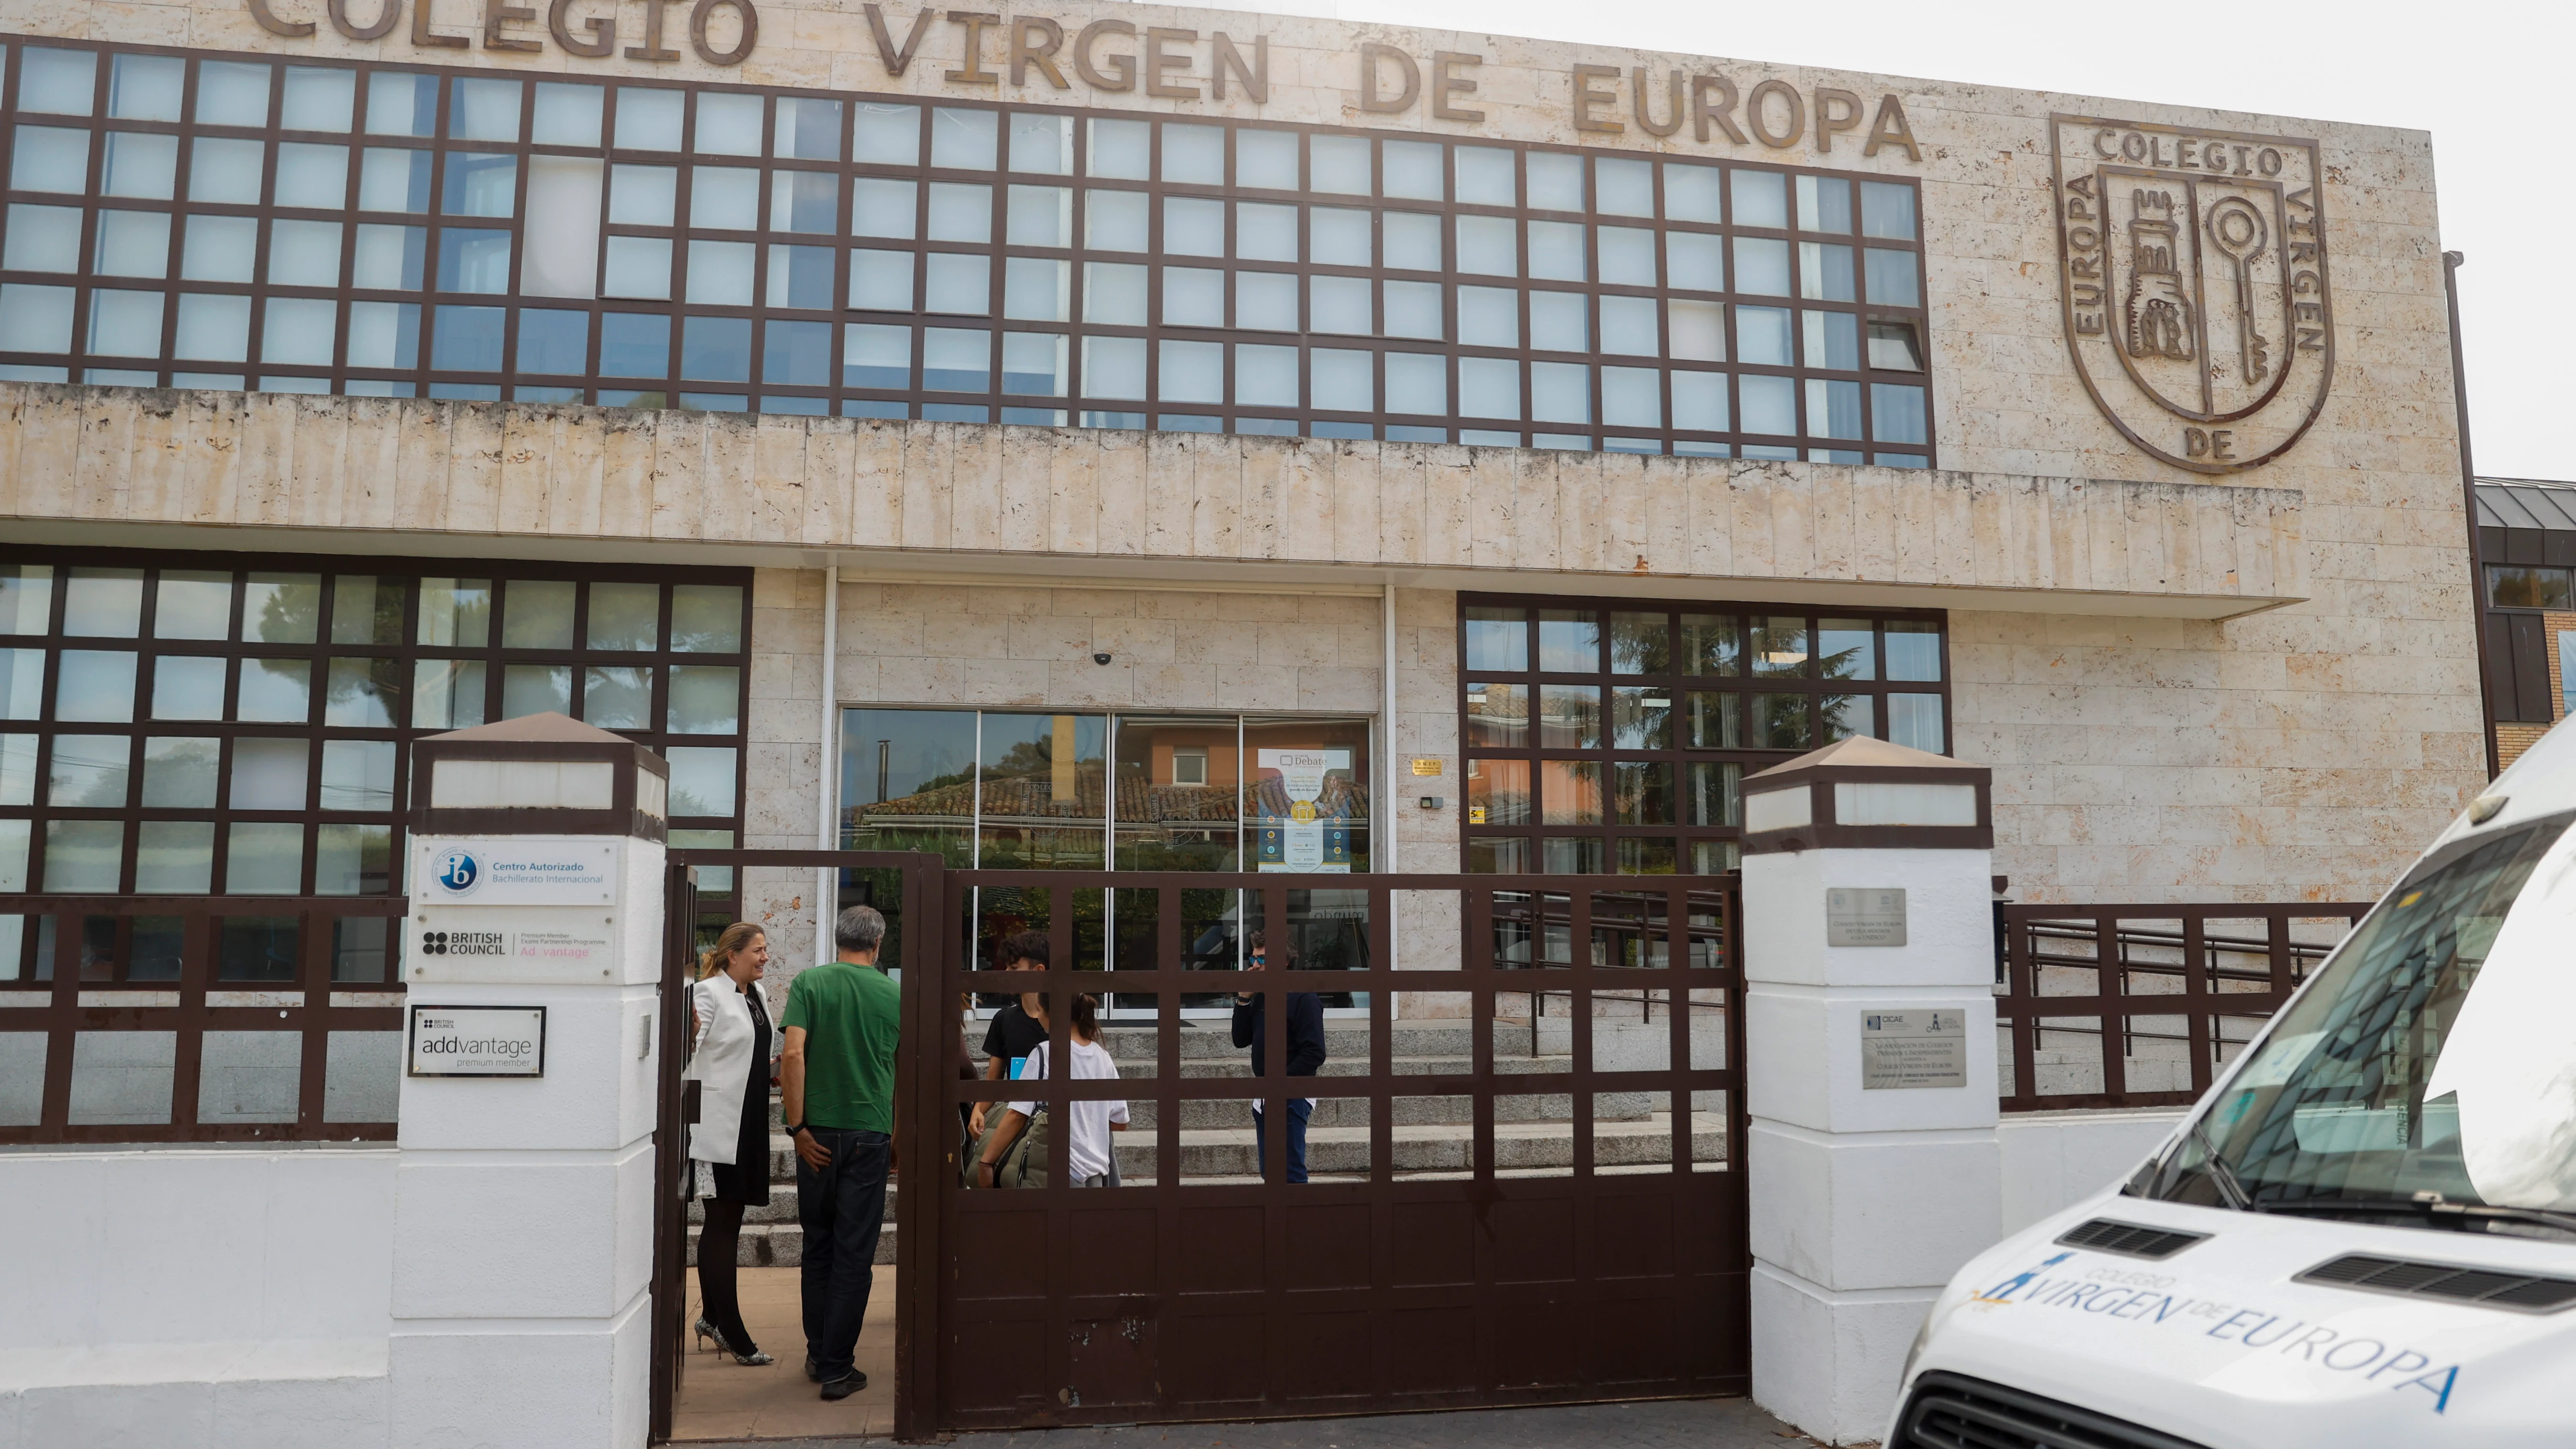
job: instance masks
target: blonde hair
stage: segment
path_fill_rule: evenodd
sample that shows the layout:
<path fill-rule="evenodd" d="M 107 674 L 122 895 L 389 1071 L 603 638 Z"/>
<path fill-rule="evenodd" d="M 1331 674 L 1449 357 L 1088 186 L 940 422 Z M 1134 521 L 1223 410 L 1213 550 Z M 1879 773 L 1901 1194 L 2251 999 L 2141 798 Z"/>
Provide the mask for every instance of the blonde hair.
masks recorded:
<path fill-rule="evenodd" d="M 720 933 L 712 947 L 701 955 L 697 979 L 704 980 L 726 967 L 734 955 L 747 947 L 755 938 L 765 938 L 765 930 L 759 925 L 745 921 L 738 921 L 729 925 Z"/>

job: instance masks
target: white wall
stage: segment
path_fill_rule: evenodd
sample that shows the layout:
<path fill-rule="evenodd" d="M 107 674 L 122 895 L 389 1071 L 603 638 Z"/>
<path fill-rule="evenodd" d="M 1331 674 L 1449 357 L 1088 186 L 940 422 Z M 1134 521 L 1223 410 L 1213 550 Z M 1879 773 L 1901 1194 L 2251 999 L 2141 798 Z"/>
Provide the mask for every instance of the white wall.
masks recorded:
<path fill-rule="evenodd" d="M 2002 1176 L 2002 1231 L 2012 1234 L 2129 1175 L 2185 1117 L 2187 1108 L 2012 1114 L 2002 1117 L 1997 1130 Z"/>
<path fill-rule="evenodd" d="M 0 1150 L 0 1241 L 12 1244 L 0 1267 L 0 1449 L 235 1446 L 354 1446 L 384 1443 L 396 1152 L 388 1147 L 82 1148 Z"/>

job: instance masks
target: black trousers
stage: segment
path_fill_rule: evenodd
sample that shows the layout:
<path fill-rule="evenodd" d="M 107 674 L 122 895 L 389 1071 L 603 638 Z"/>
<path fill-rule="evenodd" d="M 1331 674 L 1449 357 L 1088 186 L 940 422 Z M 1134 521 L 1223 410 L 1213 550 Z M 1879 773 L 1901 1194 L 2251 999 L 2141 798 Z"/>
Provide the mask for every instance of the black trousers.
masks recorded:
<path fill-rule="evenodd" d="M 746 1208 L 744 1203 L 711 1197 L 701 1203 L 703 1216 L 696 1257 L 702 1300 L 702 1317 L 723 1336 L 730 1349 L 747 1354 L 757 1349 L 740 1316 L 737 1263 L 739 1235 Z"/>
<path fill-rule="evenodd" d="M 808 1126 L 811 1137 L 831 1155 L 827 1165 L 819 1170 L 797 1157 L 798 1209 L 802 1233 L 801 1300 L 808 1351 L 824 1383 L 845 1376 L 854 1366 L 854 1353 L 873 1283 L 874 1258 L 882 1230 L 891 1143 L 887 1133 Z"/>

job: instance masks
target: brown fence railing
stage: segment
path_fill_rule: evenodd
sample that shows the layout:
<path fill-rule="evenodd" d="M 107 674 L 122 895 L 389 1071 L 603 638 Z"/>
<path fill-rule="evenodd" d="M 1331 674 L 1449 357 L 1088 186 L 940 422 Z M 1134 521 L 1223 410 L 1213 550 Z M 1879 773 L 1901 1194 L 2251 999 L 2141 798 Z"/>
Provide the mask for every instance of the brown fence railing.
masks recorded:
<path fill-rule="evenodd" d="M 2002 907 L 2004 961 L 1996 1002 L 2002 1076 L 1999 1091 L 2004 1112 L 2189 1104 L 2369 909 L 2368 903 L 2282 903 L 2085 905 L 2013 904 Z"/>
<path fill-rule="evenodd" d="M 407 905 L 401 898 L 225 897 L 0 895 L 0 1144 L 43 1143 L 383 1140 L 394 1138 L 401 1065 L 401 920 Z"/>

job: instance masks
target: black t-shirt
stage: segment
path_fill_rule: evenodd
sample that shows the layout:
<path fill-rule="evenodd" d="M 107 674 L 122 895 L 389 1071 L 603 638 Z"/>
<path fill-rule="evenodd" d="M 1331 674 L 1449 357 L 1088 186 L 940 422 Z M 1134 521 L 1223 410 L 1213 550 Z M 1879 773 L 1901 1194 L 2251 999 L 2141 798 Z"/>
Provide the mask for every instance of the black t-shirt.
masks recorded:
<path fill-rule="evenodd" d="M 984 1041 L 982 1054 L 987 1058 L 1000 1057 L 1007 1063 L 1028 1056 L 1038 1045 L 1048 1040 L 1048 1031 L 1014 1001 L 1004 1006 L 993 1018 Z"/>

